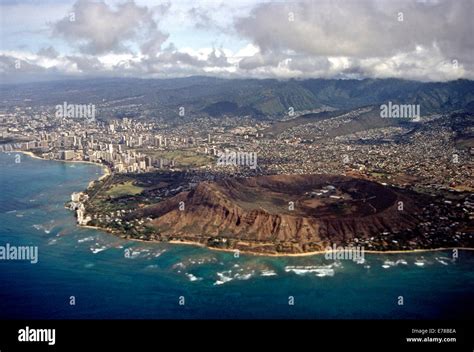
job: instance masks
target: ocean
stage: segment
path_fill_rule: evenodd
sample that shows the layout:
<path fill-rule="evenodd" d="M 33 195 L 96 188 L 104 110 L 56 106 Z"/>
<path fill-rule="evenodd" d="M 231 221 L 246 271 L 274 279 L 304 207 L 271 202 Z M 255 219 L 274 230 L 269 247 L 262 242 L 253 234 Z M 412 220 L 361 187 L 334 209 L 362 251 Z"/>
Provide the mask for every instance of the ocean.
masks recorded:
<path fill-rule="evenodd" d="M 22 154 L 20 163 L 15 163 L 15 153 L 0 155 L 0 246 L 38 246 L 38 263 L 32 264 L 28 261 L 0 260 L 0 318 L 35 319 L 126 319 L 251 319 L 255 318 L 274 319 L 465 319 L 474 317 L 474 251 L 460 251 L 456 260 L 449 251 L 397 254 L 365 254 L 365 262 L 356 263 L 350 260 L 330 261 L 322 255 L 302 257 L 266 257 L 242 254 L 237 258 L 232 254 L 194 246 L 126 241 L 97 230 L 76 227 L 74 213 L 64 208 L 64 203 L 70 199 L 71 193 L 85 189 L 90 181 L 99 177 L 103 171 L 97 165 L 38 160 Z"/>

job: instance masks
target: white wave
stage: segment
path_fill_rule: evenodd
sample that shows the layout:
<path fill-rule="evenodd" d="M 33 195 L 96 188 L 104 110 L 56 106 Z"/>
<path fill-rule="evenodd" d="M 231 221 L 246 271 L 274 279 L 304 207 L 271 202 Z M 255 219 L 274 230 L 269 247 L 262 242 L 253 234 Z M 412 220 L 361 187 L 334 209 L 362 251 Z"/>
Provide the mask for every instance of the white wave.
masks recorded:
<path fill-rule="evenodd" d="M 15 213 L 18 211 L 16 210 L 13 210 L 6 212 L 6 214 Z"/>
<path fill-rule="evenodd" d="M 88 242 L 89 241 L 93 241 L 94 239 L 94 237 L 90 236 L 88 237 L 82 238 L 77 240 L 78 243 Z"/>
<path fill-rule="evenodd" d="M 107 247 L 105 246 L 97 246 L 95 247 L 91 247 L 90 249 L 92 253 L 96 254 L 103 251 L 107 249 Z"/>
<path fill-rule="evenodd" d="M 261 276 L 273 276 L 277 275 L 275 271 L 271 270 L 265 270 L 261 272 Z"/>
<path fill-rule="evenodd" d="M 396 261 L 385 260 L 383 265 L 381 266 L 386 269 L 392 267 L 400 265 L 406 265 L 408 264 L 406 260 L 402 259 L 400 259 Z"/>
<path fill-rule="evenodd" d="M 133 259 L 140 258 L 150 260 L 153 258 L 157 258 L 158 257 L 166 251 L 167 250 L 154 250 L 147 248 L 128 248 L 127 253 L 128 251 L 128 257 L 126 258 Z"/>
<path fill-rule="evenodd" d="M 167 250 L 163 250 L 155 252 L 154 257 L 158 257 L 162 255 L 160 254 L 162 254 Z"/>
<path fill-rule="evenodd" d="M 217 275 L 219 278 L 214 284 L 215 285 L 221 285 L 228 282 L 232 281 L 234 279 L 230 276 L 231 272 L 230 270 L 228 271 L 222 272 L 218 272 Z"/>
<path fill-rule="evenodd" d="M 53 238 L 48 241 L 48 245 L 52 245 L 56 243 L 58 239 L 59 238 Z"/>
<path fill-rule="evenodd" d="M 194 275 L 190 273 L 185 273 L 185 274 L 191 282 L 192 281 L 198 281 L 203 279 L 198 277 L 197 277 Z"/>
<path fill-rule="evenodd" d="M 330 276 L 334 276 L 335 272 L 334 267 L 338 267 L 339 266 L 334 263 L 333 264 L 320 266 L 286 266 L 285 269 L 286 272 L 292 272 L 298 275 L 304 275 L 312 273 L 319 277 Z"/>
<path fill-rule="evenodd" d="M 202 257 L 204 258 L 192 259 L 188 259 L 188 264 L 193 265 L 202 265 L 208 263 L 215 262 L 218 260 L 214 257 Z"/>
<path fill-rule="evenodd" d="M 40 230 L 43 228 L 42 225 L 34 224 L 33 227 L 37 230 L 39 231 Z"/>
<path fill-rule="evenodd" d="M 133 259 L 139 257 L 141 253 L 141 251 L 137 250 L 134 250 L 130 251 L 130 253 L 129 258 Z"/>
<path fill-rule="evenodd" d="M 250 272 L 252 273 L 248 273 L 242 274 L 238 273 L 234 275 L 234 278 L 238 280 L 247 280 L 251 278 L 253 276 L 254 272 Z"/>
<path fill-rule="evenodd" d="M 448 259 L 449 261 L 449 258 L 443 257 L 436 257 L 435 260 L 442 264 L 446 266 L 449 265 L 447 261 Z"/>
<path fill-rule="evenodd" d="M 389 267 L 397 265 L 396 264 L 395 262 L 387 260 L 385 260 L 383 265 L 381 266 L 385 267 Z"/>
<path fill-rule="evenodd" d="M 423 256 L 416 258 L 414 264 L 421 267 L 422 266 L 423 266 L 428 263 L 427 262 Z"/>
<path fill-rule="evenodd" d="M 175 264 L 174 264 L 172 268 L 174 269 L 181 268 L 183 269 L 187 267 L 185 265 L 183 262 L 179 262 Z"/>
<path fill-rule="evenodd" d="M 316 276 L 320 277 L 331 276 L 331 277 L 334 276 L 335 272 L 334 269 L 319 269 L 317 272 Z"/>

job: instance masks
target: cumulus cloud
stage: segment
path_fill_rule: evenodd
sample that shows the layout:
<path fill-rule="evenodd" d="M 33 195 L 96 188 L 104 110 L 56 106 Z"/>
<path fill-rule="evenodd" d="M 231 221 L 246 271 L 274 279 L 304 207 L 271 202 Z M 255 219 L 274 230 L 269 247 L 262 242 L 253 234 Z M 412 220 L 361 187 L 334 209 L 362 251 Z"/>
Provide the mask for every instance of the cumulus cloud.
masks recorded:
<path fill-rule="evenodd" d="M 38 56 L 41 56 L 52 59 L 58 57 L 59 55 L 59 53 L 51 46 L 43 48 L 42 48 L 37 52 Z"/>
<path fill-rule="evenodd" d="M 273 54 L 268 52 L 264 55 L 260 52 L 254 53 L 254 55 L 242 58 L 239 62 L 239 68 L 246 70 L 252 70 L 260 67 L 267 66 L 273 66 L 278 64 L 282 58 Z"/>
<path fill-rule="evenodd" d="M 88 54 L 101 54 L 111 52 L 126 52 L 131 50 L 127 45 L 130 41 L 139 42 L 148 37 L 142 48 L 147 54 L 155 54 L 168 35 L 160 31 L 151 11 L 146 7 L 137 6 L 134 1 L 117 4 L 114 8 L 102 1 L 96 2 L 85 0 L 79 0 L 74 4 L 70 13 L 64 18 L 54 24 L 53 34 L 62 37 L 73 44 L 78 44 L 81 52 Z"/>
<path fill-rule="evenodd" d="M 48 75 L 54 74 L 54 78 L 60 77 L 95 77 L 104 76 L 156 78 L 209 74 L 230 75 L 234 70 L 234 65 L 230 63 L 228 58 L 223 50 L 213 48 L 197 52 L 180 50 L 172 42 L 156 55 L 151 56 L 129 53 L 122 54 L 90 55 L 83 54 L 71 55 L 62 55 L 52 58 L 45 57 L 49 50 L 40 50 L 36 56 L 18 52 L 12 52 L 0 57 L 0 74 L 4 82 L 21 82 L 29 79 L 31 73 L 35 73 L 34 80 L 40 80 L 47 79 Z"/>
<path fill-rule="evenodd" d="M 317 0 L 303 0 L 296 2 L 244 2 L 240 4 L 175 2 L 152 6 L 143 6 L 148 1 L 140 0 L 140 6 L 133 0 L 77 0 L 59 21 L 57 15 L 51 26 L 51 42 L 31 53 L 17 52 L 18 46 L 10 50 L 0 50 L 0 68 L 2 77 L 13 80 L 29 70 L 35 74 L 30 76 L 47 75 L 158 77 L 172 77 L 204 74 L 227 77 L 284 78 L 385 78 L 390 77 L 428 81 L 442 81 L 463 78 L 474 79 L 474 26 L 471 18 L 474 8 L 474 0 L 393 0 Z M 23 71 L 19 71 L 13 63 L 22 62 Z"/>
<path fill-rule="evenodd" d="M 23 57 L 0 54 L 0 81 L 4 83 L 16 83 L 32 81 L 50 80 L 56 78 L 63 77 L 62 71 L 55 67 L 47 67 L 38 63 L 38 58 L 34 59 Z"/>
<path fill-rule="evenodd" d="M 290 69 L 304 73 L 310 73 L 315 58 L 344 58 L 350 66 L 339 70 L 334 64 L 326 68 L 326 72 L 356 72 L 379 76 L 392 76 L 421 79 L 435 79 L 456 78 L 461 74 L 468 74 L 472 79 L 474 43 L 472 15 L 474 11 L 474 2 L 470 0 L 450 1 L 380 1 L 324 0 L 286 3 L 273 2 L 260 4 L 254 8 L 249 16 L 238 18 L 234 24 L 238 33 L 248 39 L 260 49 L 260 53 L 251 58 L 241 60 L 240 68 L 261 68 L 272 63 L 265 57 L 283 55 L 291 60 Z M 458 65 L 449 65 L 453 60 L 457 60 Z M 281 65 L 282 60 L 272 66 Z M 296 55 L 298 60 L 290 59 Z M 464 70 L 458 70 L 460 64 Z M 374 65 L 371 70 L 369 62 Z"/>
<path fill-rule="evenodd" d="M 214 48 L 205 52 L 188 52 L 178 50 L 174 44 L 171 43 L 161 51 L 159 55 L 151 58 L 147 58 L 135 62 L 131 65 L 135 71 L 142 72 L 146 72 L 147 76 L 156 77 L 168 77 L 179 76 L 200 75 L 213 72 L 222 73 L 230 73 L 233 69 L 233 65 L 229 62 L 225 53 L 221 50 Z"/>
<path fill-rule="evenodd" d="M 286 3 L 275 2 L 259 4 L 248 17 L 237 19 L 236 24 L 237 30 L 260 47 L 262 51 L 289 49 L 314 55 L 366 57 L 370 56 L 387 57 L 399 52 L 410 51 L 421 45 L 430 46 L 435 42 L 441 49 L 454 55 L 463 56 L 474 49 L 473 27 L 471 19 L 474 9 L 473 2 L 469 0 L 451 1 L 387 1 L 367 0 L 363 1 L 343 0 L 323 0 Z"/>
<path fill-rule="evenodd" d="M 198 7 L 192 7 L 192 8 L 188 10 L 188 13 L 189 17 L 193 18 L 195 23 L 194 24 L 196 28 L 201 29 L 208 29 L 213 26 L 214 26 L 214 22 L 208 12 L 202 8 Z"/>

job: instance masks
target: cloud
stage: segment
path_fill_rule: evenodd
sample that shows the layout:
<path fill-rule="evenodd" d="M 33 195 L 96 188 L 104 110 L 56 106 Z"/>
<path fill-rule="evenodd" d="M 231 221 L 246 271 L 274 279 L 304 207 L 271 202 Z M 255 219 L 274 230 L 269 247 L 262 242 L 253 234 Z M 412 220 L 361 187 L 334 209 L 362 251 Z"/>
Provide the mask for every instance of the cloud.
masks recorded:
<path fill-rule="evenodd" d="M 156 5 L 152 0 L 78 0 L 70 7 L 66 7 L 62 16 L 54 12 L 50 38 L 43 34 L 37 34 L 33 40 L 45 46 L 41 47 L 21 41 L 21 52 L 15 37 L 6 34 L 9 50 L 0 49 L 2 77 L 14 80 L 23 75 L 28 80 L 28 69 L 34 78 L 50 75 L 155 77 L 179 77 L 191 75 L 210 75 L 226 77 L 283 78 L 385 78 L 390 77 L 428 81 L 442 81 L 460 78 L 474 79 L 474 26 L 470 17 L 474 11 L 474 0 L 449 1 L 445 0 L 359 0 L 303 0 L 296 2 L 263 2 L 245 1 L 235 4 L 220 2 L 175 2 Z M 15 5 L 8 5 L 8 13 L 16 14 Z M 15 69 L 14 64 L 19 59 L 24 70 Z M 35 12 L 32 4 L 29 8 L 30 15 Z M 16 30 L 21 26 L 16 24 L 12 28 Z M 10 18 L 9 24 L 16 22 Z"/>
<path fill-rule="evenodd" d="M 104 65 L 99 59 L 95 57 L 86 56 L 80 55 L 82 56 L 67 56 L 66 58 L 71 64 L 75 65 L 75 69 L 79 72 L 94 73 L 102 72 L 104 69 Z"/>
<path fill-rule="evenodd" d="M 159 31 L 154 31 L 154 32 L 151 37 L 151 39 L 143 43 L 140 48 L 142 53 L 145 55 L 152 56 L 156 56 L 161 50 L 162 44 L 168 39 L 169 35 L 161 32 Z"/>
<path fill-rule="evenodd" d="M 249 15 L 235 20 L 235 30 L 259 48 L 259 52 L 251 57 L 242 59 L 238 67 L 248 70 L 257 69 L 261 72 L 264 66 L 273 71 L 279 66 L 290 70 L 315 76 L 339 75 L 345 73 L 382 77 L 386 76 L 430 80 L 443 80 L 447 78 L 457 78 L 462 75 L 472 78 L 474 69 L 474 43 L 472 15 L 474 11 L 474 2 L 470 0 L 450 1 L 381 1 L 324 0 L 286 3 L 273 2 L 258 4 Z M 336 60 L 345 61 L 346 67 L 338 67 Z M 457 60 L 458 65 L 452 65 L 453 60 Z M 283 63 L 289 59 L 289 66 Z"/>
<path fill-rule="evenodd" d="M 20 74 L 22 72 L 32 73 L 33 72 L 39 72 L 45 70 L 41 66 L 33 64 L 25 60 L 20 59 L 13 57 L 5 55 L 0 55 L 0 73 L 3 75 L 9 73 L 16 73 Z"/>
<path fill-rule="evenodd" d="M 200 7 L 192 7 L 192 8 L 188 10 L 188 15 L 195 21 L 194 26 L 199 29 L 208 29 L 215 25 L 215 24 L 212 18 L 207 11 Z"/>
<path fill-rule="evenodd" d="M 251 56 L 246 57 L 242 58 L 239 62 L 239 68 L 246 70 L 252 70 L 258 68 L 272 66 L 276 66 L 285 58 L 281 54 L 272 52 L 267 52 L 263 54 L 259 51 Z"/>
<path fill-rule="evenodd" d="M 127 45 L 131 42 L 144 42 L 142 48 L 146 54 L 155 54 L 168 35 L 160 31 L 151 11 L 146 7 L 137 6 L 133 0 L 124 3 L 118 4 L 114 8 L 102 1 L 96 2 L 85 0 L 79 0 L 74 4 L 70 13 L 64 18 L 53 25 L 53 34 L 61 37 L 73 44 L 78 45 L 81 52 L 88 54 L 102 54 L 112 52 L 127 52 L 131 50 Z M 161 7 L 160 11 L 166 11 L 166 7 Z"/>
<path fill-rule="evenodd" d="M 462 56 L 474 48 L 473 27 L 471 19 L 474 8 L 474 2 L 469 0 L 451 1 L 444 0 L 419 2 L 413 1 L 384 1 L 368 0 L 364 1 L 342 0 L 303 1 L 288 3 L 271 2 L 258 5 L 248 17 L 237 19 L 235 25 L 238 32 L 252 41 L 264 52 L 272 50 L 277 51 L 287 50 L 314 55 L 362 57 L 374 56 L 385 57 L 401 52 L 414 50 L 417 46 L 431 46 L 434 42 L 445 52 Z"/>
<path fill-rule="evenodd" d="M 171 43 L 161 51 L 157 56 L 147 58 L 128 64 L 133 70 L 149 77 L 179 77 L 193 75 L 201 75 L 211 73 L 227 74 L 231 72 L 234 67 L 229 61 L 226 55 L 222 50 L 214 49 L 197 52 L 190 50 L 187 52 L 178 50 L 174 44 Z"/>
<path fill-rule="evenodd" d="M 38 56 L 42 56 L 47 58 L 51 58 L 51 59 L 55 58 L 59 56 L 59 54 L 52 46 L 48 46 L 50 47 L 42 48 L 37 52 Z"/>

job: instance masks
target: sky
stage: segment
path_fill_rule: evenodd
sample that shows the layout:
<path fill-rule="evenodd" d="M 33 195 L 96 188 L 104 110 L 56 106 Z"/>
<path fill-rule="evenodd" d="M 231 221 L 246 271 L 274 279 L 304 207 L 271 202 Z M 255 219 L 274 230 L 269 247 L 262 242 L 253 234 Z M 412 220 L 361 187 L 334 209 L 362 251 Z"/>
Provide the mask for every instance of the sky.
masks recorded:
<path fill-rule="evenodd" d="M 280 79 L 329 78 L 354 79 L 373 78 L 397 78 L 426 81 L 447 81 L 461 78 L 474 79 L 474 0 L 329 0 L 275 1 L 239 0 L 228 1 L 214 0 L 199 1 L 183 0 L 164 1 L 128 0 L 2 0 L 0 6 L 0 82 L 9 83 L 73 78 L 112 77 L 163 78 L 201 75 L 231 78 L 273 78 Z"/>

